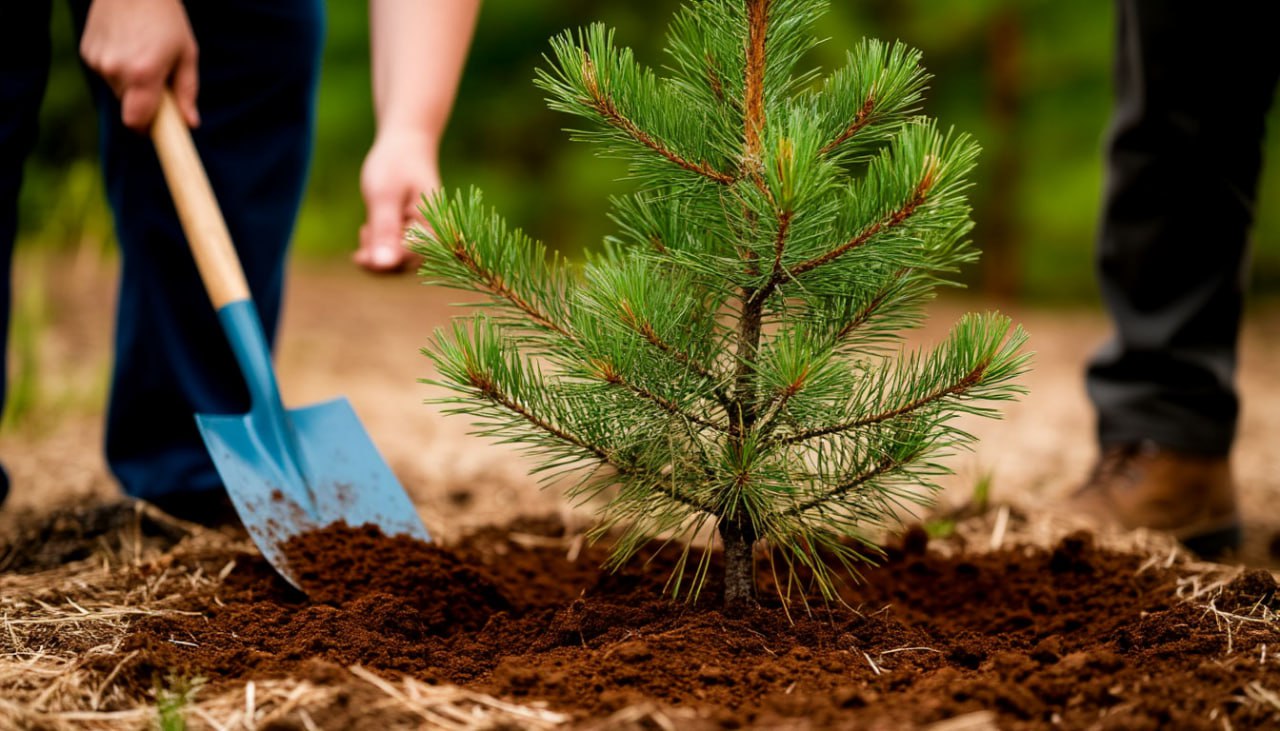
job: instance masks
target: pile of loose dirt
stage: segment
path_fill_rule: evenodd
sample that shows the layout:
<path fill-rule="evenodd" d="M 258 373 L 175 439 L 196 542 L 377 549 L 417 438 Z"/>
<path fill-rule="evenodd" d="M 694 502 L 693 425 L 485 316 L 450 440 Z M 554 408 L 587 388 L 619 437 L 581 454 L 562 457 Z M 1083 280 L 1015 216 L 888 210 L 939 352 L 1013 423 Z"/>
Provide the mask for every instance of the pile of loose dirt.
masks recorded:
<path fill-rule="evenodd" d="M 660 599 L 661 586 L 678 551 L 652 547 L 619 574 L 601 573 L 602 548 L 573 549 L 568 541 L 485 530 L 449 550 L 339 525 L 297 541 L 288 551 L 314 599 L 293 592 L 258 559 L 240 563 L 214 595 L 192 596 L 187 607 L 201 616 L 157 616 L 138 621 L 119 656 L 137 652 L 120 670 L 117 681 L 148 690 L 158 678 L 175 672 L 223 683 L 276 675 L 332 677 L 335 665 L 359 664 L 387 675 L 403 673 L 596 717 L 640 701 L 695 709 L 709 726 L 735 727 L 756 723 L 889 727 L 926 723 L 985 708 L 998 714 L 1000 728 L 1223 728 L 1252 728 L 1276 724 L 1276 708 L 1247 700 L 1251 687 L 1280 688 L 1280 662 L 1265 657 L 1264 643 L 1277 641 L 1274 624 L 1226 618 L 1174 598 L 1178 575 L 1171 570 L 1143 566 L 1141 557 L 1098 550 L 1086 536 L 1072 536 L 1051 549 L 1016 547 L 990 553 L 949 557 L 927 550 L 918 534 L 891 553 L 888 563 L 841 591 L 848 606 L 781 609 L 775 602 L 736 618 L 721 613 L 715 595 L 692 607 Z M 1271 574 L 1256 571 L 1242 576 L 1218 596 L 1216 609 L 1258 619 L 1279 607 Z"/>
<path fill-rule="evenodd" d="M 308 597 L 315 602 L 338 607 L 349 606 L 372 597 L 392 599 L 412 605 L 425 631 L 436 634 L 478 629 L 495 613 L 509 608 L 509 602 L 483 572 L 465 564 L 452 553 L 437 546 L 404 536 L 387 537 L 375 526 L 351 527 L 339 522 L 323 530 L 292 537 L 284 546 L 284 553 Z"/>

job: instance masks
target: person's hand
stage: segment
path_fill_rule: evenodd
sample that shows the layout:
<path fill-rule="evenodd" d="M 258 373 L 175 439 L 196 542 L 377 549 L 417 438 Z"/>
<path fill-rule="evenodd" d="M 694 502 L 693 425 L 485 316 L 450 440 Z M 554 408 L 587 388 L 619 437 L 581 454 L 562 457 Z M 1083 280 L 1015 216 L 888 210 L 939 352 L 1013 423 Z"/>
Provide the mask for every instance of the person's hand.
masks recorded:
<path fill-rule="evenodd" d="M 423 195 L 431 195 L 441 185 L 437 160 L 439 144 L 427 134 L 415 131 L 387 131 L 379 133 L 362 166 L 360 183 L 366 209 L 366 220 L 359 233 L 359 247 L 353 256 L 355 263 L 374 273 L 390 273 L 408 270 L 414 266 L 416 258 L 404 245 L 405 232 L 412 224 L 425 225 L 417 209 Z"/>
<path fill-rule="evenodd" d="M 144 133 L 153 121 L 165 86 L 171 87 L 184 120 L 193 127 L 200 123 L 196 102 L 198 89 L 197 46 L 186 12 L 180 0 L 92 0 L 80 44 L 80 54 L 89 68 L 101 75 L 120 100 L 123 124 Z"/>

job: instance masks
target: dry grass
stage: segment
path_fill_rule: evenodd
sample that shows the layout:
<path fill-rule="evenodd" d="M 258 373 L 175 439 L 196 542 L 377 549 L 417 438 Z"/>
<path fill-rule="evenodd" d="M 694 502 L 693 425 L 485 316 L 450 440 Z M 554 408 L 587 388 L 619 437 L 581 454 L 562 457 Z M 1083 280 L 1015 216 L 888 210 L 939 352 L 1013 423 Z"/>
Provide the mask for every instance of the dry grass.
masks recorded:
<path fill-rule="evenodd" d="M 184 596 L 220 581 L 233 568 L 231 563 L 223 571 L 208 572 L 205 559 L 253 550 L 249 544 L 233 542 L 224 535 L 181 524 L 188 536 L 167 552 L 149 549 L 140 529 L 143 516 L 173 522 L 139 505 L 135 520 L 95 539 L 98 544 L 93 557 L 40 573 L 0 575 L 0 728 L 147 728 L 155 713 L 150 703 L 140 703 L 113 683 L 121 665 L 131 658 L 108 664 L 105 658 L 117 658 L 131 622 L 139 617 L 175 611 Z"/>
<path fill-rule="evenodd" d="M 236 566 L 233 557 L 255 551 L 250 543 L 188 524 L 178 524 L 188 535 L 167 551 L 148 550 L 140 528 L 142 517 L 173 521 L 139 505 L 138 519 L 96 539 L 100 549 L 94 557 L 40 573 L 0 575 L 0 728 L 125 730 L 156 727 L 159 717 L 158 702 L 169 689 L 157 688 L 143 698 L 128 693 L 112 681 L 133 655 L 120 653 L 131 622 L 140 617 L 175 612 L 185 596 L 210 590 L 226 578 Z M 295 679 L 261 680 L 213 693 L 197 687 L 175 706 L 189 728 L 244 731 L 287 722 L 301 729 L 356 728 L 384 729 L 429 727 L 454 731 L 498 727 L 546 729 L 566 724 L 570 717 L 535 706 L 521 706 L 453 686 L 432 686 L 407 677 L 394 684 L 357 666 L 325 683 Z"/>

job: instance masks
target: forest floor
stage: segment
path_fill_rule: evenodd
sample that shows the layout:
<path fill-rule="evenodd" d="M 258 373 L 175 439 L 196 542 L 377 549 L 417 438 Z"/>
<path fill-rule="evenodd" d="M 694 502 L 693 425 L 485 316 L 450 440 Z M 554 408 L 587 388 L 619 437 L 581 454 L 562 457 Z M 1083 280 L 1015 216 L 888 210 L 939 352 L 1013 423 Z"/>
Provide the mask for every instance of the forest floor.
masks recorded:
<path fill-rule="evenodd" d="M 382 614 L 366 649 L 312 649 L 320 665 L 279 664 L 305 649 L 279 650 L 267 661 L 249 642 L 234 655 L 196 659 L 158 652 L 143 630 L 154 633 L 163 650 L 206 644 L 209 625 L 181 625 L 186 617 L 294 616 L 301 608 L 239 538 L 197 531 L 144 514 L 102 516 L 98 550 L 80 551 L 71 563 L 36 566 L 34 543 L 12 556 L 21 535 L 60 516 L 81 521 L 86 506 L 110 505 L 118 494 L 103 464 L 101 419 L 109 361 L 114 276 L 100 261 L 32 258 L 20 263 L 18 304 L 15 331 L 16 391 L 28 406 L 0 437 L 0 457 L 12 475 L 14 491 L 0 515 L 0 547 L 12 540 L 9 562 L 28 570 L 0 581 L 0 611 L 10 637 L 0 639 L 0 686 L 23 702 L 0 700 L 0 718 L 57 728 L 145 728 L 157 711 L 129 707 L 130 697 L 191 704 L 194 727 L 229 728 L 277 719 L 279 728 L 404 727 L 435 723 L 463 728 L 497 721 L 538 728 L 603 719 L 650 728 L 680 721 L 675 705 L 714 727 L 761 723 L 797 728 L 849 721 L 873 727 L 997 728 L 1091 727 L 1098 718 L 1161 723 L 1158 695 L 1174 690 L 1151 682 L 1152 668 L 1202 680 L 1205 696 L 1164 719 L 1216 728 L 1270 723 L 1280 704 L 1266 650 L 1276 606 L 1240 566 L 1277 568 L 1272 548 L 1280 528 L 1280 379 L 1280 308 L 1265 305 L 1250 313 L 1242 346 L 1243 418 L 1234 463 L 1246 520 L 1246 549 L 1222 567 L 1192 562 L 1156 536 L 1108 536 L 1098 546 L 1040 528 L 1056 500 L 1085 478 L 1095 456 L 1082 376 L 1085 359 L 1107 335 L 1106 320 L 1098 311 L 1005 307 L 1029 331 L 1036 361 L 1023 382 L 1031 392 L 999 421 L 974 420 L 966 426 L 981 438 L 974 452 L 956 457 L 941 500 L 943 507 L 969 503 L 978 485 L 989 485 L 991 510 L 966 522 L 953 541 L 908 550 L 845 598 L 856 608 L 898 603 L 902 609 L 870 624 L 860 611 L 829 618 L 820 627 L 782 622 L 770 609 L 727 630 L 716 612 L 679 613 L 638 599 L 653 577 L 614 581 L 594 574 L 596 555 L 578 538 L 591 512 L 567 509 L 556 485 L 542 488 L 527 474 L 531 463 L 513 451 L 467 435 L 467 422 L 422 402 L 441 392 L 417 382 L 432 372 L 419 350 L 456 310 L 457 293 L 421 286 L 411 277 L 374 279 L 337 264 L 299 263 L 292 274 L 277 364 L 287 403 L 297 406 L 345 394 L 409 492 L 429 530 L 480 573 L 467 586 L 494 586 L 497 593 L 454 597 L 483 618 L 502 611 L 516 624 L 460 622 L 446 649 L 464 658 L 485 642 L 493 663 L 443 662 L 435 674 L 385 651 L 389 637 L 404 640 L 404 616 Z M 668 650 L 680 657 L 711 651 L 727 632 L 759 633 L 775 632 L 765 675 L 749 653 L 739 669 L 728 659 L 690 669 L 681 682 L 715 688 L 687 697 L 616 668 L 618 652 L 643 665 Z M 325 635 L 368 616 L 364 597 L 342 597 L 332 614 L 302 612 L 297 625 L 265 627 L 262 642 L 281 631 Z M 192 668 L 212 684 L 195 703 L 177 685 L 148 690 L 145 661 Z M 952 297 L 938 303 L 914 342 L 935 342 L 962 311 L 989 306 Z M 967 602 L 984 620 L 941 625 L 929 617 Z M 1254 674 L 1236 681 L 1212 670 L 1241 662 L 1249 652 Z M 1098 681 L 1072 696 L 1061 684 L 1087 670 Z M 880 696 L 901 698 L 912 711 L 875 712 Z M 787 673 L 819 678 L 795 700 Z M 1091 611 L 1108 616 L 1106 624 L 1072 636 Z M 852 675 L 841 669 L 852 643 L 865 648 Z M 525 569 L 541 565 L 562 581 L 551 587 Z M 914 576 L 937 582 L 938 592 L 923 591 Z M 1118 700 L 1125 685 L 1147 700 Z M 1027 570 L 1054 579 L 1026 584 Z M 1041 600 L 1062 605 L 1040 617 Z M 965 599 L 969 581 L 987 588 Z M 562 672 L 564 662 L 591 672 Z M 1206 655 L 1188 665 L 1187 651 Z"/>

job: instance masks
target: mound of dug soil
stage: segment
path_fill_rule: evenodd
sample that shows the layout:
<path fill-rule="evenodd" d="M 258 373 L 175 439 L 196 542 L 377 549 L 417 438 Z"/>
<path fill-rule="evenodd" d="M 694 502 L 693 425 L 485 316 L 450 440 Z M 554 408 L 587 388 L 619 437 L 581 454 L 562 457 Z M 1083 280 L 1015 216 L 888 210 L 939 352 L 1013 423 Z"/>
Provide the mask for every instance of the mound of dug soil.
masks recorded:
<path fill-rule="evenodd" d="M 1274 727 L 1280 717 L 1257 689 L 1280 690 L 1280 662 L 1266 655 L 1265 643 L 1278 650 L 1275 624 L 1261 620 L 1280 607 L 1270 573 L 1247 573 L 1218 595 L 1214 607 L 1251 620 L 1236 619 L 1175 598 L 1176 572 L 1144 566 L 1140 557 L 1097 550 L 1086 536 L 1073 536 L 1051 549 L 1015 547 L 992 553 L 949 557 L 927 550 L 918 535 L 893 552 L 888 563 L 842 590 L 847 606 L 784 610 L 775 603 L 739 617 L 725 616 L 715 595 L 692 607 L 662 600 L 661 586 L 678 553 L 654 547 L 618 574 L 600 572 L 604 548 L 578 548 L 549 525 L 537 535 L 487 530 L 449 549 L 383 536 L 371 529 L 336 525 L 291 544 L 289 554 L 306 581 L 311 600 L 293 591 L 260 560 L 240 563 L 214 595 L 192 596 L 188 608 L 200 616 L 152 616 L 136 623 L 120 655 L 137 652 L 119 671 L 118 680 L 145 692 L 160 677 L 176 672 L 223 683 L 274 675 L 334 675 L 333 665 L 359 664 L 387 675 L 407 673 L 522 701 L 540 700 L 584 718 L 599 717 L 640 701 L 694 709 L 710 728 L 765 724 L 786 726 L 900 728 L 983 709 L 997 713 L 999 728 L 1209 729 Z"/>

